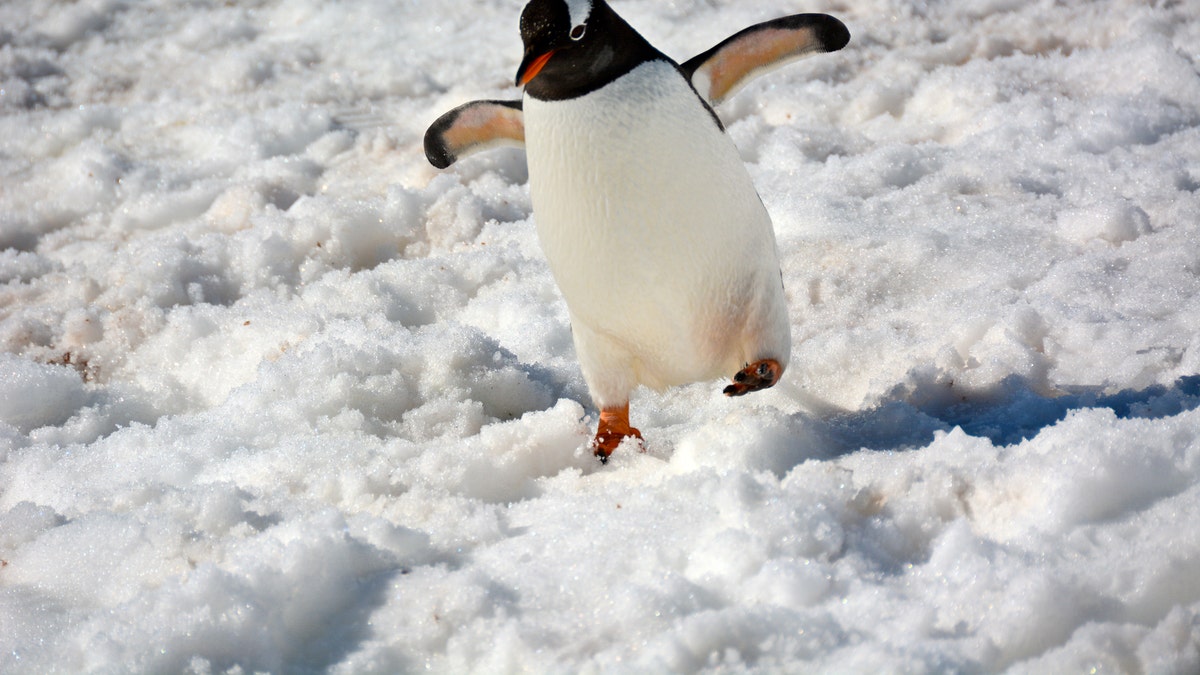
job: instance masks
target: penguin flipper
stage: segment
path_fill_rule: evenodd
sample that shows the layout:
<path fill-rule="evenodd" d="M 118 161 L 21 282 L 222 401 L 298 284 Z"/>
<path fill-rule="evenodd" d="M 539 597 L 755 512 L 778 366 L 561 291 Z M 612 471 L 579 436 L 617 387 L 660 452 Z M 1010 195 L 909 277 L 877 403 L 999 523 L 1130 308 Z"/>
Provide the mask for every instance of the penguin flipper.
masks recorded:
<path fill-rule="evenodd" d="M 424 138 L 425 154 L 432 165 L 440 169 L 445 169 L 462 157 L 495 147 L 506 146 L 524 147 L 524 128 L 522 104 L 521 100 L 513 101 L 481 100 L 464 104 L 442 115 L 428 129 Z"/>
<path fill-rule="evenodd" d="M 812 53 L 837 51 L 844 47 L 850 39 L 849 31 L 843 23 L 832 16 L 821 14 L 798 14 L 756 24 L 740 31 L 708 50 L 682 64 L 681 68 L 699 94 L 714 107 L 733 94 L 752 79 Z"/>

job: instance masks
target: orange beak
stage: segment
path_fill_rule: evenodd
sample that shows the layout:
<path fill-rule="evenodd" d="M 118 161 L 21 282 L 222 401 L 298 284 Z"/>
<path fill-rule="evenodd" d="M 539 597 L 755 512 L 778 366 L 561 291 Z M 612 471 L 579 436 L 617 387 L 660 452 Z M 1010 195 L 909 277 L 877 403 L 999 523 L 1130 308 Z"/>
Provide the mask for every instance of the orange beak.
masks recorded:
<path fill-rule="evenodd" d="M 516 77 L 517 86 L 524 86 L 538 74 L 554 54 L 555 50 L 553 49 L 537 57 L 527 64 L 523 64 L 519 70 Z"/>

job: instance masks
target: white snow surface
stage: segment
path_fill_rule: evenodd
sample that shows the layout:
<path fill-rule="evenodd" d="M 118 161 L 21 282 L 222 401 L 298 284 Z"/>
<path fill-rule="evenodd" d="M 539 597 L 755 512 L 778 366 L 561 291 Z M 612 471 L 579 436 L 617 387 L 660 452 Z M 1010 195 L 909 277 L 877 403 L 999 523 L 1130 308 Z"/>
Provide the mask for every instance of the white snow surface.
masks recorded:
<path fill-rule="evenodd" d="M 604 466 L 586 448 L 595 415 L 574 358 L 566 312 L 536 242 L 521 150 L 496 150 L 438 172 L 422 156 L 422 132 L 441 113 L 472 98 L 516 98 L 519 0 L 193 0 L 9 0 L 0 6 L 0 673 L 487 672 L 1198 673 L 1200 662 L 1200 3 L 1163 1 L 1013 0 L 615 0 L 614 7 L 666 52 L 682 61 L 744 26 L 788 13 L 822 11 L 842 17 L 854 36 L 845 51 L 804 60 L 753 83 L 718 110 L 743 154 L 777 229 L 796 345 L 785 382 L 768 392 L 727 400 L 718 381 L 634 395 L 632 420 L 646 434 L 646 453 L 624 447 Z"/>

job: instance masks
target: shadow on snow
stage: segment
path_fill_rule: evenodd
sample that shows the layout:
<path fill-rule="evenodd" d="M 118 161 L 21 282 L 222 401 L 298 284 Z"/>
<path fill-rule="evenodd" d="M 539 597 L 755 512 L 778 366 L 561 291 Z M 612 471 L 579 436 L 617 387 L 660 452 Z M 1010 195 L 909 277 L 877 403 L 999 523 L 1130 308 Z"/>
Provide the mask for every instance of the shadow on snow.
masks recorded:
<path fill-rule="evenodd" d="M 941 381 L 931 378 L 896 392 L 889 400 L 870 410 L 825 415 L 822 421 L 835 445 L 832 453 L 837 454 L 864 449 L 891 450 L 928 445 L 936 431 L 948 431 L 957 426 L 969 435 L 986 438 L 996 445 L 1010 445 L 1029 439 L 1065 418 L 1074 409 L 1109 408 L 1120 418 L 1138 418 L 1155 419 L 1173 416 L 1200 406 L 1200 375 L 1181 377 L 1170 386 L 1156 385 L 1140 390 L 1129 389 L 1105 395 L 1099 387 L 1075 387 L 1056 395 L 1038 392 L 1026 378 L 1014 375 L 1006 378 L 992 389 L 976 392 L 964 392 L 956 389 L 952 381 Z"/>

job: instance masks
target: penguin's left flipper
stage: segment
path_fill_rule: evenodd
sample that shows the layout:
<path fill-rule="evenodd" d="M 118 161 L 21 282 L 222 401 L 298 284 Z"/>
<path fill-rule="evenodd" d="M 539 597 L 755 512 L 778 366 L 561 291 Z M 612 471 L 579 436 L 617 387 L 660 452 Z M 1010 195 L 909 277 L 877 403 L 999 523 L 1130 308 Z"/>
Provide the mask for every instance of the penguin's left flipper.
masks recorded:
<path fill-rule="evenodd" d="M 798 14 L 754 25 L 740 31 L 712 48 L 682 64 L 681 68 L 699 94 L 714 107 L 732 95 L 752 79 L 812 53 L 838 51 L 849 42 L 850 34 L 845 25 L 834 17 L 822 14 Z"/>
<path fill-rule="evenodd" d="M 441 169 L 447 168 L 462 157 L 495 147 L 506 146 L 524 147 L 524 137 L 522 101 L 483 100 L 466 103 L 442 115 L 428 129 L 424 138 L 424 147 L 427 158 L 434 167 Z"/>
<path fill-rule="evenodd" d="M 771 387 L 778 382 L 783 372 L 783 367 L 779 362 L 773 359 L 765 359 L 748 365 L 734 375 L 734 382 L 726 387 L 722 392 L 727 396 L 739 396 Z"/>

